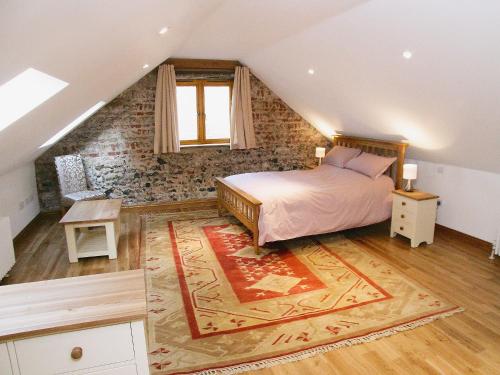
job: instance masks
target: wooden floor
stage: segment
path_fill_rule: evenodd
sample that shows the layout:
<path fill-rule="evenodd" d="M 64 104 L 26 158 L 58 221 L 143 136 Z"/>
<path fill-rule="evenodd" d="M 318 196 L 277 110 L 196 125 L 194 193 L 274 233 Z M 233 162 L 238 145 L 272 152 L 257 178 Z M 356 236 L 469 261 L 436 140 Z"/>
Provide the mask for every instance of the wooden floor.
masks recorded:
<path fill-rule="evenodd" d="M 489 250 L 486 245 L 445 229 L 438 229 L 434 244 L 410 250 L 409 241 L 401 237 L 390 239 L 386 223 L 375 226 L 344 232 L 347 236 L 370 253 L 375 254 L 451 302 L 466 308 L 465 312 L 410 331 L 404 332 L 369 343 L 341 349 L 300 361 L 251 372 L 258 375 L 307 374 L 478 374 L 500 374 L 500 260 L 488 260 Z M 122 234 L 119 246 L 118 259 L 110 261 L 105 258 L 82 259 L 74 265 L 68 262 L 63 227 L 57 223 L 59 217 L 55 215 L 39 216 L 15 241 L 17 262 L 10 274 L 1 284 L 8 284 L 98 273 L 119 271 L 138 268 L 140 264 L 140 216 L 145 210 L 124 210 L 122 217 Z"/>

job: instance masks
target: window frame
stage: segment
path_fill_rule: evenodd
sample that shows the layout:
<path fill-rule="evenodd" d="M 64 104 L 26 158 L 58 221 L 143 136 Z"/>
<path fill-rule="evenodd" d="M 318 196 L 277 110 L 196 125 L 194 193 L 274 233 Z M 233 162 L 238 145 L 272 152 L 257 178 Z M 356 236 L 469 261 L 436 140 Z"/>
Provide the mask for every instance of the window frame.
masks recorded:
<path fill-rule="evenodd" d="M 192 86 L 196 87 L 196 97 L 197 119 L 197 132 L 198 136 L 197 139 L 189 140 L 180 140 L 181 146 L 192 145 L 230 144 L 230 138 L 210 139 L 206 139 L 206 131 L 205 122 L 206 118 L 205 109 L 205 99 L 204 86 L 225 86 L 229 87 L 229 114 L 231 111 L 233 80 L 213 81 L 196 79 L 194 80 L 176 81 L 176 87 L 183 86 Z"/>

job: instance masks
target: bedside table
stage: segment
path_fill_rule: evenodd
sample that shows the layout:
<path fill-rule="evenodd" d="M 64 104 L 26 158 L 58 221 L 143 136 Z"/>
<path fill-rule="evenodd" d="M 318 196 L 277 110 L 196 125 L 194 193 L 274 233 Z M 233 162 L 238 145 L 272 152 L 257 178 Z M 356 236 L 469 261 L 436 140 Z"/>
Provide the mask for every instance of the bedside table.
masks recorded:
<path fill-rule="evenodd" d="M 397 233 L 410 239 L 412 248 L 418 247 L 422 241 L 432 245 L 433 242 L 438 196 L 428 193 L 419 191 L 407 192 L 400 189 L 393 191 L 393 200 L 391 229 L 390 236 L 395 237 Z"/>

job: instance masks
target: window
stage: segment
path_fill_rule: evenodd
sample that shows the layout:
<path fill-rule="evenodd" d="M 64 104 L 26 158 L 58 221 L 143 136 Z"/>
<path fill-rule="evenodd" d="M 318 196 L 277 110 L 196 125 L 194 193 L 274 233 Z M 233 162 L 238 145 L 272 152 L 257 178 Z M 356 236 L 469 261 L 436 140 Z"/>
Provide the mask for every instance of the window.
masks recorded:
<path fill-rule="evenodd" d="M 66 87 L 68 83 L 32 68 L 28 69 L 11 79 L 11 80 L 0 86 L 0 104 L 2 109 L 0 112 L 0 131 L 7 127 L 50 98 Z"/>
<path fill-rule="evenodd" d="M 230 114 L 232 82 L 228 81 L 218 82 L 199 80 L 185 82 L 183 81 L 177 82 L 177 104 L 179 135 L 181 145 L 215 144 L 225 143 L 229 143 L 230 131 Z"/>

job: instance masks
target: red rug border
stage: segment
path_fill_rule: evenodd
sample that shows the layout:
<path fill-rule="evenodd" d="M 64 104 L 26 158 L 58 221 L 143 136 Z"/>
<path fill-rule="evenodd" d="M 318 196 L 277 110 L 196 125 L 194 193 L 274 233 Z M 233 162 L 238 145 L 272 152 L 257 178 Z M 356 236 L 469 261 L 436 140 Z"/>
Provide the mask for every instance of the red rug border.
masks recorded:
<path fill-rule="evenodd" d="M 399 323 L 387 326 L 367 333 L 340 339 L 325 343 L 303 348 L 293 351 L 287 352 L 277 355 L 267 357 L 252 361 L 239 362 L 230 365 L 209 367 L 190 371 L 178 372 L 173 373 L 169 375 L 185 375 L 194 374 L 206 371 L 230 368 L 233 366 L 246 365 L 268 360 L 277 359 L 321 347 L 338 343 L 345 341 L 367 336 L 394 328 L 402 326 L 424 319 L 449 312 L 460 308 L 459 306 L 455 306 L 440 311 L 431 313 L 423 316 Z"/>
<path fill-rule="evenodd" d="M 187 316 L 188 324 L 193 340 L 198 339 L 226 334 L 242 332 L 253 329 L 262 328 L 283 323 L 287 323 L 299 320 L 311 318 L 366 305 L 372 303 L 384 301 L 394 297 L 375 283 L 355 267 L 341 258 L 333 252 L 332 253 L 335 257 L 345 264 L 366 281 L 384 295 L 384 297 L 332 310 L 309 314 L 306 317 L 302 316 L 298 316 L 276 322 L 272 322 L 264 323 L 259 325 L 233 329 L 219 332 L 201 333 L 197 327 L 194 311 L 189 294 L 189 290 L 186 283 L 184 271 L 181 265 L 182 260 L 179 253 L 177 243 L 175 237 L 175 230 L 173 226 L 173 221 L 167 219 L 172 248 L 172 252 L 174 257 L 174 261 L 177 271 L 179 280 L 184 307 Z M 318 241 L 312 240 L 324 249 L 328 251 L 328 248 Z"/>
<path fill-rule="evenodd" d="M 184 308 L 187 316 L 188 324 L 192 337 L 199 337 L 200 333 L 196 325 L 194 326 L 190 324 L 191 320 L 195 320 L 194 311 L 192 307 L 191 301 L 186 293 L 188 289 L 185 279 L 185 275 L 181 265 L 181 259 L 175 239 L 175 231 L 173 227 L 172 221 L 167 220 L 172 248 L 172 251 L 177 272 L 177 278 L 180 285 Z"/>

